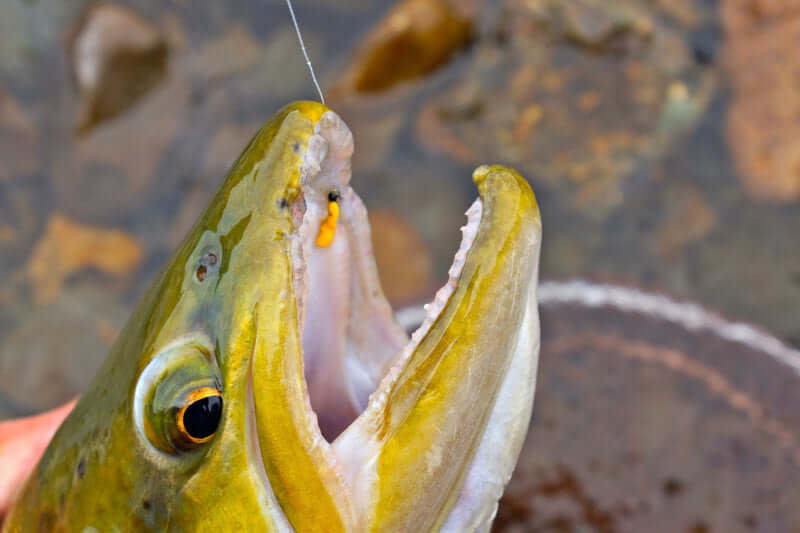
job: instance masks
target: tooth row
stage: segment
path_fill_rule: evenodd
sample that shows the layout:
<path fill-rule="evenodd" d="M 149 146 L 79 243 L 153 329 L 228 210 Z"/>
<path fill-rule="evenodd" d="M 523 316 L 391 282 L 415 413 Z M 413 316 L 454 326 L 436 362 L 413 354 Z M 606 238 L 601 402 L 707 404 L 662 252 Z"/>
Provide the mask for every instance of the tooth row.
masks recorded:
<path fill-rule="evenodd" d="M 482 212 L 482 203 L 479 197 L 470 207 L 467 211 L 467 224 L 461 228 L 462 234 L 462 240 L 451 267 L 448 272 L 449 277 L 447 282 L 437 292 L 432 302 L 423 306 L 425 313 L 425 318 L 420 326 L 412 333 L 410 342 L 404 348 L 398 362 L 394 364 L 390 370 L 368 402 L 368 411 L 377 412 L 382 410 L 388 400 L 388 391 L 391 384 L 396 380 L 404 366 L 404 362 L 408 360 L 432 326 L 435 320 L 443 310 L 456 287 L 468 253 L 477 235 Z"/>

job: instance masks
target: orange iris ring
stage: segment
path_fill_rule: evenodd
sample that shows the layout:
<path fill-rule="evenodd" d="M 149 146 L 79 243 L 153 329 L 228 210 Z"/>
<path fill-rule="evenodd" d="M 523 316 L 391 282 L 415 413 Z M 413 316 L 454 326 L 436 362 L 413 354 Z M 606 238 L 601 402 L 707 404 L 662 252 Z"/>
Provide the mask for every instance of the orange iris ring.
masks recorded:
<path fill-rule="evenodd" d="M 202 444 L 210 441 L 216 432 L 204 438 L 196 438 L 190 435 L 186 429 L 184 423 L 184 419 L 185 411 L 194 403 L 205 398 L 215 396 L 222 397 L 221 393 L 218 389 L 211 387 L 202 387 L 193 390 L 187 395 L 185 404 L 180 409 L 177 414 L 177 426 L 180 434 L 191 442 L 197 444 Z"/>

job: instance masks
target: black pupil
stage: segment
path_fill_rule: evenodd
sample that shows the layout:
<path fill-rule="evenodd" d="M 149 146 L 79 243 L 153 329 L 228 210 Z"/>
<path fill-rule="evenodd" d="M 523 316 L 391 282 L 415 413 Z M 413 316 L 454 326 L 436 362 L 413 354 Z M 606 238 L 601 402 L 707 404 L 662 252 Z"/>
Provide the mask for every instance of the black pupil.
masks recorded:
<path fill-rule="evenodd" d="M 194 402 L 185 409 L 184 416 L 184 426 L 188 434 L 195 439 L 203 439 L 213 435 L 216 431 L 221 417 L 222 405 L 222 397 L 214 395 L 203 398 Z"/>

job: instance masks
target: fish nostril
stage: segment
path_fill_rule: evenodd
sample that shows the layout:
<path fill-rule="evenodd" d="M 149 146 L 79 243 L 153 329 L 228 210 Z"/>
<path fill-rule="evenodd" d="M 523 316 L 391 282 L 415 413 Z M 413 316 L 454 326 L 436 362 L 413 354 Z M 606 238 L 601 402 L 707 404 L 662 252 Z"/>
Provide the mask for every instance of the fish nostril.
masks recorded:
<path fill-rule="evenodd" d="M 217 264 L 219 261 L 219 257 L 216 251 L 207 251 L 202 256 L 198 262 L 198 265 L 195 271 L 196 278 L 199 282 L 203 282 L 209 275 L 214 275 L 218 269 Z"/>
<path fill-rule="evenodd" d="M 84 478 L 86 465 L 85 464 L 85 459 L 81 458 L 78 463 L 76 471 L 78 478 L 80 479 Z"/>

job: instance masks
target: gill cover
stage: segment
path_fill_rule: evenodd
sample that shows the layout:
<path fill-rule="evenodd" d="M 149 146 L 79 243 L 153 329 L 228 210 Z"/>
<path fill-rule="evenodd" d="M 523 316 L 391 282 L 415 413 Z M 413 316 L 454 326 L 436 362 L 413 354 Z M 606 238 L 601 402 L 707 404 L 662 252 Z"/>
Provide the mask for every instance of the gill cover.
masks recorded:
<path fill-rule="evenodd" d="M 352 136 L 341 118 L 320 103 L 300 102 L 284 107 L 256 135 L 230 171 L 222 187 L 140 303 L 93 382 L 55 436 L 4 524 L 4 531 L 376 531 L 487 530 L 519 453 L 531 413 L 539 338 L 535 295 L 541 227 L 537 203 L 527 183 L 512 169 L 482 166 L 472 175 L 481 197 L 470 209 L 462 243 L 447 282 L 430 305 L 424 324 L 408 339 L 394 323 L 377 281 L 364 207 L 349 185 Z"/>

